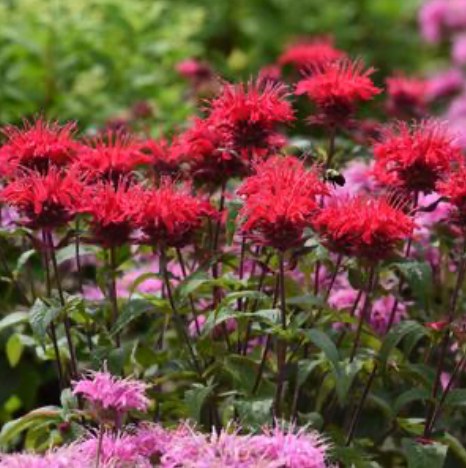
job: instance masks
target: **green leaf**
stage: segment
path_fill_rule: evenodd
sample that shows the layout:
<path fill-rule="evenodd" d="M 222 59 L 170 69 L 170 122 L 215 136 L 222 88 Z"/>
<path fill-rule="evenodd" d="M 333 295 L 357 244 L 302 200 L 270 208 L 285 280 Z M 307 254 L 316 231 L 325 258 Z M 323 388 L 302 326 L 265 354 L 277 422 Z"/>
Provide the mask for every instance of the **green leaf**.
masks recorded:
<path fill-rule="evenodd" d="M 258 366 L 255 361 L 247 357 L 242 356 L 232 355 L 227 358 L 225 362 L 225 369 L 232 377 L 235 383 L 235 388 L 239 391 L 250 396 L 257 377 Z"/>
<path fill-rule="evenodd" d="M 430 393 L 427 389 L 423 388 L 415 388 L 407 391 L 401 394 L 396 400 L 394 404 L 394 410 L 397 415 L 401 409 L 406 405 L 412 402 L 422 400 L 426 400 L 430 399 Z"/>
<path fill-rule="evenodd" d="M 22 253 L 19 257 L 14 271 L 13 270 L 13 275 L 16 279 L 24 266 L 32 256 L 36 253 L 36 249 L 32 249 Z"/>
<path fill-rule="evenodd" d="M 38 298 L 33 305 L 30 311 L 29 320 L 32 329 L 35 336 L 41 345 L 45 346 L 47 330 L 52 321 L 58 317 L 62 309 L 58 306 L 53 305 L 49 305 L 39 298 Z"/>
<path fill-rule="evenodd" d="M 147 313 L 154 312 L 154 305 L 143 299 L 135 299 L 128 301 L 122 309 L 120 314 L 116 322 L 111 331 L 111 335 L 113 336 L 120 332 L 128 325 L 133 321 L 143 315 Z"/>
<path fill-rule="evenodd" d="M 309 376 L 313 371 L 317 367 L 323 362 L 319 359 L 315 360 L 302 360 L 298 361 L 297 380 L 297 384 L 300 388 L 304 384 Z"/>
<path fill-rule="evenodd" d="M 76 257 L 76 245 L 73 243 L 63 248 L 58 250 L 56 254 L 57 258 L 57 264 L 60 265 L 65 262 L 70 260 L 74 260 Z M 90 245 L 81 244 L 79 247 L 79 251 L 80 257 L 85 256 L 95 256 L 98 250 L 98 248 L 94 246 Z"/>
<path fill-rule="evenodd" d="M 1 320 L 0 321 L 0 332 L 13 326 L 28 322 L 29 318 L 29 313 L 25 312 L 14 312 L 9 314 Z"/>
<path fill-rule="evenodd" d="M 340 368 L 340 358 L 339 353 L 337 348 L 331 339 L 324 333 L 318 330 L 312 329 L 314 330 L 305 330 L 303 333 L 308 340 L 317 347 L 323 351 L 327 358 L 332 364 L 335 369 Z"/>
<path fill-rule="evenodd" d="M 431 442 L 427 444 L 423 444 L 411 439 L 403 439 L 402 444 L 408 464 L 408 468 L 442 468 L 444 465 L 448 449 L 447 445 L 442 444 L 435 442 Z"/>
<path fill-rule="evenodd" d="M 0 445 L 5 446 L 22 432 L 36 425 L 46 422 L 52 423 L 53 422 L 57 422 L 61 420 L 60 416 L 61 408 L 54 406 L 49 406 L 34 410 L 27 414 L 15 420 L 9 422 L 4 425 L 0 433 Z"/>
<path fill-rule="evenodd" d="M 466 450 L 464 446 L 457 438 L 452 435 L 448 433 L 446 433 L 444 438 L 450 449 L 455 455 L 463 464 L 463 466 L 466 466 Z"/>
<path fill-rule="evenodd" d="M 213 280 L 206 271 L 201 269 L 193 273 L 183 280 L 177 287 L 174 292 L 175 297 L 179 299 L 184 299 L 195 292 L 201 287 L 207 283 L 211 282 Z"/>
<path fill-rule="evenodd" d="M 361 270 L 361 269 L 350 268 L 348 272 L 348 279 L 353 289 L 360 290 L 365 290 L 367 287 L 367 281 L 365 276 Z"/>
<path fill-rule="evenodd" d="M 184 401 L 186 405 L 188 416 L 190 418 L 199 424 L 201 421 L 201 413 L 203 408 L 209 397 L 212 393 L 215 387 L 211 385 L 207 386 L 204 386 L 200 384 L 194 384 L 192 388 L 185 393 L 185 397 Z"/>
<path fill-rule="evenodd" d="M 9 338 L 6 344 L 6 353 L 9 363 L 11 367 L 16 367 L 20 360 L 23 352 L 24 348 L 21 338 L 16 334 L 12 334 Z"/>
<path fill-rule="evenodd" d="M 450 407 L 455 406 L 466 405 L 466 389 L 454 389 L 449 392 L 449 393 L 445 401 L 445 406 Z"/>
<path fill-rule="evenodd" d="M 409 285 L 412 289 L 416 297 L 426 304 L 432 293 L 432 268 L 428 262 L 408 261 L 396 263 L 393 266 L 398 269 L 403 276 L 407 281 Z"/>
<path fill-rule="evenodd" d="M 411 333 L 420 331 L 418 330 L 423 327 L 418 323 L 414 321 L 403 321 L 398 324 L 394 326 L 384 339 L 380 350 L 379 357 L 383 369 L 386 365 L 391 352 L 401 341 L 405 337 Z"/>

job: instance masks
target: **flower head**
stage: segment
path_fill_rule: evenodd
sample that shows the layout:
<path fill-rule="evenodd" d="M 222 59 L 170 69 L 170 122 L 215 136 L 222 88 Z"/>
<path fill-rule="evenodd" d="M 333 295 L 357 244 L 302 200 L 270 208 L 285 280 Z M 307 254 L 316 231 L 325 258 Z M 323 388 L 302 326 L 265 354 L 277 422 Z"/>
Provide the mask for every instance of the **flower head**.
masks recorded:
<path fill-rule="evenodd" d="M 109 417 L 113 420 L 115 416 L 133 410 L 146 411 L 149 401 L 145 394 L 147 387 L 145 383 L 135 380 L 117 378 L 107 372 L 90 372 L 87 376 L 73 383 L 73 395 L 81 395 L 90 403 L 100 418 L 105 418 Z"/>
<path fill-rule="evenodd" d="M 278 426 L 273 429 L 266 429 L 263 435 L 253 436 L 250 442 L 252 449 L 255 453 L 260 454 L 269 461 L 269 466 L 273 467 L 300 468 L 325 468 L 329 466 L 327 462 L 327 453 L 329 446 L 319 434 L 315 432 L 308 432 L 302 429 L 298 431 L 288 430 L 282 427 Z"/>
<path fill-rule="evenodd" d="M 244 234 L 265 245 L 270 245 L 280 250 L 285 250 L 303 243 L 303 230 L 311 225 L 311 220 L 318 207 L 316 199 L 319 195 L 324 195 L 328 193 L 327 188 L 319 178 L 316 170 L 306 170 L 303 163 L 294 157 L 281 157 L 277 156 L 257 165 L 256 174 L 246 179 L 237 192 L 246 200 L 240 214 L 243 221 L 241 229 Z"/>
<path fill-rule="evenodd" d="M 425 114 L 428 88 L 428 82 L 422 78 L 408 77 L 399 74 L 399 75 L 391 77 L 386 80 L 388 97 L 387 102 L 387 109 L 390 114 L 398 118 L 420 118 Z"/>
<path fill-rule="evenodd" d="M 311 67 L 318 67 L 330 62 L 336 61 L 345 57 L 346 55 L 344 52 L 339 50 L 334 47 L 332 39 L 327 37 L 318 38 L 303 40 L 290 45 L 287 48 L 279 58 L 279 64 L 283 66 L 290 65 L 299 71 L 305 70 Z"/>
<path fill-rule="evenodd" d="M 82 449 L 78 443 L 70 446 L 64 447 L 53 451 L 49 451 L 44 454 L 30 454 L 26 453 L 4 454 L 0 454 L 0 468 L 90 468 L 92 461 Z"/>
<path fill-rule="evenodd" d="M 466 228 L 466 165 L 462 162 L 456 169 L 452 171 L 442 180 L 437 183 L 437 190 L 440 195 L 447 197 L 450 203 L 454 206 L 454 210 L 450 211 L 450 216 L 453 222 L 463 228 Z"/>
<path fill-rule="evenodd" d="M 225 84 L 219 96 L 211 102 L 211 112 L 209 120 L 222 130 L 228 149 L 234 151 L 244 158 L 249 159 L 255 156 L 267 155 L 276 148 L 283 145 L 285 141 L 277 136 L 276 127 L 280 124 L 288 124 L 295 119 L 291 103 L 287 100 L 288 88 L 283 84 L 261 79 L 254 81 L 250 81 L 246 84 Z"/>
<path fill-rule="evenodd" d="M 64 172 L 52 166 L 47 173 L 43 174 L 31 171 L 24 172 L 16 179 L 8 183 L 0 193 L 0 198 L 8 205 L 15 208 L 22 216 L 22 223 L 28 227 L 52 229 L 65 224 L 74 217 L 79 208 L 83 190 L 82 178 L 77 175 L 75 171 Z"/>
<path fill-rule="evenodd" d="M 129 174 L 140 165 L 151 163 L 151 156 L 143 151 L 143 146 L 142 142 L 136 140 L 126 132 L 109 130 L 103 135 L 98 136 L 87 145 L 81 147 L 76 165 L 79 169 L 88 173 L 96 179 L 104 179 L 118 182 L 121 177 Z"/>
<path fill-rule="evenodd" d="M 385 198 L 371 198 L 367 196 L 333 198 L 317 215 L 313 221 L 313 226 L 326 245 L 332 250 L 346 255 L 364 258 L 370 261 L 389 257 L 400 243 L 411 236 L 415 226 L 413 220 L 399 207 L 395 206 Z"/>
<path fill-rule="evenodd" d="M 364 71 L 363 65 L 361 61 L 340 60 L 335 62 L 330 62 L 311 68 L 311 73 L 298 83 L 296 90 L 297 95 L 307 95 L 317 108 L 317 115 L 312 118 L 311 122 L 322 125 L 337 126 L 347 125 L 356 108 L 356 104 L 363 101 L 368 101 L 381 92 L 379 88 L 375 87 L 370 76 L 375 70 L 371 68 Z"/>
<path fill-rule="evenodd" d="M 31 122 L 25 121 L 23 127 L 7 126 L 3 130 L 7 140 L 0 150 L 0 164 L 5 175 L 12 176 L 25 169 L 35 170 L 42 173 L 52 166 L 62 167 L 73 161 L 76 156 L 77 144 L 74 140 L 75 124 L 71 123 L 62 126 L 55 122 L 48 122 L 42 119 Z"/>
<path fill-rule="evenodd" d="M 173 176 L 179 173 L 181 169 L 181 159 L 178 151 L 173 151 L 166 139 L 155 140 L 153 139 L 148 139 L 143 142 L 142 150 L 151 157 L 151 166 L 155 169 L 158 176 L 164 176 L 166 175 Z"/>
<path fill-rule="evenodd" d="M 105 247 L 118 246 L 122 245 L 129 240 L 131 234 L 135 227 L 135 220 L 138 213 L 138 208 L 142 194 L 142 189 L 138 186 L 132 185 L 122 178 L 117 186 L 110 182 L 106 182 L 102 181 L 84 191 L 80 208 L 80 212 L 88 214 L 92 217 L 91 224 L 92 230 L 95 237 L 98 242 Z"/>
<path fill-rule="evenodd" d="M 154 246 L 160 245 L 182 247 L 188 243 L 197 229 L 201 227 L 205 219 L 215 217 L 215 211 L 209 203 L 197 197 L 191 195 L 188 186 L 177 186 L 171 181 L 166 179 L 161 182 L 160 188 L 145 191 L 142 195 L 136 222 L 138 227 L 142 229 L 146 242 Z"/>
<path fill-rule="evenodd" d="M 381 140 L 375 144 L 373 149 L 375 159 L 374 174 L 379 182 L 411 192 L 421 192 L 428 193 L 434 190 L 436 184 L 443 175 L 462 159 L 462 152 L 448 132 L 446 126 L 436 121 L 430 120 L 411 126 L 405 123 L 400 123 L 396 126 L 387 128 Z"/>
<path fill-rule="evenodd" d="M 196 119 L 191 127 L 174 141 L 171 150 L 173 159 L 186 163 L 189 174 L 197 181 L 217 185 L 230 178 L 244 175 L 248 169 L 246 163 L 239 155 L 232 151 L 227 149 L 228 144 L 225 138 L 224 132 L 209 119 Z"/>

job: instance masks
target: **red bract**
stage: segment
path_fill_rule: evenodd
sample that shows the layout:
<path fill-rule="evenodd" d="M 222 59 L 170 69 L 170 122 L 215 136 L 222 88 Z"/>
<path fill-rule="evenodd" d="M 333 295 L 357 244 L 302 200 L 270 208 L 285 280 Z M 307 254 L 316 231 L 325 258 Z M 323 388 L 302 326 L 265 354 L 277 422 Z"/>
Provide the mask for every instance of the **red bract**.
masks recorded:
<path fill-rule="evenodd" d="M 139 212 L 138 208 L 142 195 L 142 189 L 138 186 L 129 184 L 127 180 L 121 179 L 117 186 L 111 182 L 100 182 L 93 186 L 87 188 L 83 197 L 80 210 L 83 213 L 91 215 L 91 228 L 97 242 L 106 247 L 118 246 L 122 245 L 129 240 L 131 234 L 135 228 L 135 222 L 136 216 Z"/>
<path fill-rule="evenodd" d="M 290 65 L 300 71 L 310 67 L 320 66 L 326 63 L 335 61 L 345 57 L 346 53 L 335 48 L 331 39 L 327 38 L 316 38 L 301 41 L 290 45 L 280 57 L 278 62 L 281 66 Z"/>
<path fill-rule="evenodd" d="M 400 118 L 418 118 L 423 116 L 426 110 L 427 90 L 427 82 L 420 78 L 410 78 L 402 75 L 399 75 L 386 79 L 388 97 L 387 102 L 387 110 L 394 116 Z"/>
<path fill-rule="evenodd" d="M 228 149 L 236 152 L 242 157 L 249 160 L 256 156 L 262 156 L 270 154 L 279 147 L 285 145 L 285 140 L 277 136 L 276 127 L 280 124 L 287 124 L 295 119 L 291 103 L 287 101 L 288 89 L 284 84 L 259 79 L 255 82 L 251 81 L 246 84 L 225 84 L 220 94 L 211 104 L 211 113 L 209 119 L 213 124 L 222 130 Z"/>
<path fill-rule="evenodd" d="M 317 107 L 317 115 L 309 119 L 313 123 L 329 126 L 344 126 L 348 124 L 357 104 L 362 101 L 368 101 L 381 92 L 379 88 L 375 87 L 370 77 L 375 70 L 371 68 L 364 71 L 362 61 L 341 60 L 336 62 L 330 62 L 312 68 L 310 74 L 298 83 L 296 90 L 297 95 L 306 94 Z"/>
<path fill-rule="evenodd" d="M 188 243 L 197 229 L 201 227 L 205 219 L 215 217 L 216 213 L 214 209 L 209 203 L 191 195 L 188 186 L 177 186 L 171 181 L 165 178 L 158 189 L 148 190 L 143 193 L 138 208 L 137 224 L 142 230 L 146 238 L 145 242 L 153 246 L 182 247 Z"/>
<path fill-rule="evenodd" d="M 173 158 L 186 162 L 189 173 L 195 180 L 208 183 L 218 184 L 232 177 L 237 177 L 243 175 L 247 172 L 247 167 L 245 161 L 232 151 L 229 151 L 226 147 L 227 143 L 221 130 L 209 120 L 196 119 L 192 127 L 173 142 L 172 149 Z"/>
<path fill-rule="evenodd" d="M 113 131 L 109 130 L 105 134 L 94 139 L 89 145 L 81 147 L 76 165 L 79 169 L 88 173 L 93 177 L 97 179 L 104 179 L 118 182 L 121 177 L 129 174 L 140 165 L 151 163 L 151 156 L 143 152 L 143 144 L 132 137 L 127 132 Z"/>
<path fill-rule="evenodd" d="M 411 236 L 415 225 L 411 217 L 406 214 L 402 208 L 391 203 L 385 198 L 370 198 L 363 195 L 351 198 L 337 198 L 330 201 L 319 213 L 313 222 L 313 226 L 329 249 L 342 254 L 364 258 L 373 261 L 386 258 L 391 255 L 398 244 Z"/>
<path fill-rule="evenodd" d="M 77 211 L 82 197 L 83 187 L 81 179 L 72 171 L 64 172 L 54 167 L 50 167 L 49 171 L 45 174 L 34 172 L 24 172 L 6 186 L 1 192 L 1 198 L 4 202 L 18 210 L 23 217 L 22 222 L 26 227 L 52 229 L 64 225 L 73 218 Z"/>
<path fill-rule="evenodd" d="M 69 123 L 63 126 L 55 122 L 49 122 L 39 119 L 33 122 L 24 121 L 23 128 L 8 126 L 2 130 L 8 140 L 0 150 L 0 163 L 3 173 L 8 176 L 13 176 L 23 169 L 30 169 L 45 173 L 51 165 L 62 167 L 71 162 L 76 156 L 77 145 L 73 138 L 75 123 Z"/>
<path fill-rule="evenodd" d="M 246 179 L 237 192 L 246 200 L 240 214 L 243 224 L 240 231 L 260 244 L 272 246 L 282 251 L 301 245 L 304 241 L 303 230 L 311 225 L 311 220 L 318 207 L 316 199 L 319 195 L 326 195 L 328 191 L 324 183 L 319 179 L 317 170 L 306 170 L 303 163 L 294 157 L 282 157 L 276 156 L 257 166 L 257 173 Z"/>
<path fill-rule="evenodd" d="M 164 139 L 157 140 L 149 139 L 142 142 L 142 150 L 151 157 L 151 165 L 155 170 L 158 175 L 168 175 L 172 176 L 178 174 L 180 171 L 181 158 L 177 151 L 172 151 L 168 142 Z"/>
<path fill-rule="evenodd" d="M 460 148 L 454 143 L 453 139 L 448 133 L 446 126 L 436 121 L 425 121 L 412 126 L 405 123 L 400 123 L 384 130 L 381 141 L 375 144 L 373 149 L 375 158 L 374 175 L 381 183 L 410 192 L 421 192 L 428 193 L 434 190 L 437 183 L 442 175 L 449 171 L 455 164 L 462 160 L 462 153 Z"/>

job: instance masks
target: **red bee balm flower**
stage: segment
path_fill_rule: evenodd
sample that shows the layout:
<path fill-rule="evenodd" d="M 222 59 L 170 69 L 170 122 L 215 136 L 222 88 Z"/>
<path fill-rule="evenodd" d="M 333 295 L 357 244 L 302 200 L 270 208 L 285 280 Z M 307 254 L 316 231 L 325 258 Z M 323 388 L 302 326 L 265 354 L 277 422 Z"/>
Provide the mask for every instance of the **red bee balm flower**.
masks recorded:
<path fill-rule="evenodd" d="M 236 177 L 244 175 L 247 171 L 247 166 L 244 160 L 232 151 L 228 151 L 225 147 L 227 143 L 224 140 L 224 136 L 220 129 L 209 120 L 196 119 L 192 127 L 173 142 L 172 149 L 173 158 L 187 163 L 189 174 L 197 181 L 218 184 L 232 177 Z"/>
<path fill-rule="evenodd" d="M 243 223 L 241 230 L 246 235 L 253 238 L 260 244 L 272 246 L 279 250 L 283 251 L 303 244 L 303 232 L 305 228 L 311 226 L 311 219 L 315 214 L 318 208 L 316 200 L 317 196 L 328 194 L 327 188 L 323 182 L 319 180 L 317 170 L 306 170 L 303 163 L 294 157 L 282 157 L 276 156 L 257 166 L 257 173 L 245 180 L 237 192 L 245 198 L 245 204 L 240 213 Z"/>
<path fill-rule="evenodd" d="M 312 68 L 310 74 L 297 84 L 296 95 L 306 94 L 315 104 L 317 108 L 317 115 L 311 118 L 312 123 L 329 126 L 343 126 L 348 124 L 358 102 L 370 100 L 382 90 L 374 86 L 370 76 L 375 70 L 371 68 L 364 72 L 362 62 L 358 61 L 341 60 L 336 62 L 330 62 Z"/>
<path fill-rule="evenodd" d="M 7 142 L 0 150 L 0 164 L 5 175 L 10 176 L 14 175 L 23 169 L 29 169 L 41 172 L 47 171 L 50 165 L 64 166 L 71 162 L 76 156 L 77 144 L 73 139 L 73 134 L 75 130 L 75 124 L 71 123 L 61 126 L 55 122 L 49 122 L 39 119 L 32 123 L 25 121 L 23 128 L 11 126 L 4 128 L 3 132 L 7 138 Z"/>
<path fill-rule="evenodd" d="M 286 99 L 289 89 L 283 84 L 260 79 L 255 82 L 251 81 L 247 84 L 225 84 L 219 96 L 211 104 L 211 113 L 209 120 L 215 125 L 221 128 L 225 135 L 228 149 L 235 151 L 243 157 L 249 159 L 254 156 L 268 155 L 274 149 L 285 144 L 285 140 L 277 137 L 276 127 L 280 124 L 287 124 L 295 119 L 291 104 Z"/>
<path fill-rule="evenodd" d="M 417 118 L 422 117 L 425 113 L 428 87 L 428 83 L 424 80 L 420 78 L 410 78 L 400 75 L 386 79 L 388 99 L 387 102 L 387 110 L 394 116 L 400 118 Z"/>
<path fill-rule="evenodd" d="M 373 149 L 375 158 L 374 175 L 382 184 L 400 188 L 409 192 L 421 192 L 428 193 L 434 190 L 439 178 L 451 169 L 453 165 L 462 160 L 462 153 L 460 147 L 453 143 L 453 138 L 448 134 L 446 126 L 433 120 L 423 122 L 411 127 L 405 123 L 400 123 L 396 126 L 386 129 L 380 142 L 376 143 Z"/>
<path fill-rule="evenodd" d="M 181 168 L 180 167 L 181 159 L 176 151 L 172 151 L 168 142 L 164 139 L 157 140 L 151 139 L 143 141 L 143 151 L 151 157 L 151 164 L 158 175 L 168 175 L 172 176 L 178 174 Z"/>
<path fill-rule="evenodd" d="M 371 198 L 363 196 L 351 198 L 332 199 L 327 206 L 323 208 L 313 221 L 313 226 L 324 242 L 332 250 L 347 255 L 365 258 L 369 261 L 383 259 L 391 255 L 398 244 L 410 237 L 415 226 L 414 222 L 401 208 L 394 206 L 385 198 Z"/>
<path fill-rule="evenodd" d="M 300 71 L 310 67 L 320 66 L 326 63 L 338 60 L 344 58 L 346 54 L 333 46 L 333 41 L 329 38 L 316 38 L 314 39 L 306 39 L 290 45 L 280 57 L 278 61 L 281 66 L 290 65 Z"/>
<path fill-rule="evenodd" d="M 0 196 L 2 200 L 19 211 L 24 216 L 23 224 L 29 227 L 51 229 L 65 224 L 73 218 L 77 211 L 83 192 L 83 186 L 81 181 L 74 171 L 64 172 L 52 166 L 46 174 L 42 174 L 35 172 L 26 172 L 10 183 L 2 190 Z"/>
<path fill-rule="evenodd" d="M 138 186 L 129 184 L 127 180 L 121 179 L 117 186 L 110 182 L 101 182 L 87 189 L 83 198 L 82 205 L 80 211 L 91 215 L 92 219 L 91 224 L 92 231 L 97 241 L 102 245 L 106 247 L 118 246 L 122 245 L 129 240 L 131 234 L 135 227 L 135 220 L 138 213 L 138 208 L 142 195 L 142 189 Z"/>
<path fill-rule="evenodd" d="M 93 140 L 89 146 L 82 146 L 76 164 L 79 169 L 87 172 L 95 178 L 110 180 L 118 182 L 121 177 L 130 173 L 138 166 L 145 164 L 150 164 L 152 158 L 149 154 L 145 154 L 143 150 L 143 143 L 135 140 L 128 133 L 109 130 L 105 135 L 100 136 Z"/>
<path fill-rule="evenodd" d="M 148 190 L 143 193 L 138 207 L 139 211 L 137 218 L 137 223 L 146 237 L 146 242 L 153 246 L 161 245 L 171 247 L 182 247 L 188 243 L 196 230 L 202 226 L 204 219 L 216 217 L 215 209 L 208 203 L 191 195 L 188 186 L 177 187 L 174 183 L 165 178 L 158 189 Z"/>
<path fill-rule="evenodd" d="M 451 214 L 453 222 L 466 229 L 466 167 L 464 163 L 461 163 L 454 171 L 450 172 L 444 180 L 439 181 L 436 187 L 437 192 L 441 195 L 448 198 L 451 204 L 454 205 L 455 209 Z"/>

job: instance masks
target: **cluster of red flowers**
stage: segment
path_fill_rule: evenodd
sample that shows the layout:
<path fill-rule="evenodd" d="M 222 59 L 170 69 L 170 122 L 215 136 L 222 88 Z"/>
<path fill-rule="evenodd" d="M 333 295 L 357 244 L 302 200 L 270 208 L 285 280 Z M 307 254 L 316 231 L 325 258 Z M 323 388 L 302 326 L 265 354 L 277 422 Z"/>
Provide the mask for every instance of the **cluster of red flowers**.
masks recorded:
<path fill-rule="evenodd" d="M 249 175 L 237 192 L 245 202 L 240 214 L 242 233 L 257 242 L 283 251 L 303 244 L 307 228 L 314 229 L 332 250 L 365 258 L 379 258 L 389 254 L 400 241 L 411 235 L 414 226 L 410 216 L 384 198 L 323 199 L 330 196 L 329 185 L 322 180 L 320 167 L 306 168 L 305 162 L 291 156 L 277 155 L 287 142 L 278 127 L 292 123 L 296 116 L 288 97 L 288 88 L 277 77 L 263 77 L 241 84 L 225 83 L 206 110 L 206 117 L 194 119 L 190 128 L 173 138 L 171 143 L 164 139 L 139 139 L 123 131 L 109 131 L 83 143 L 75 139 L 75 126 L 70 124 L 63 126 L 40 119 L 21 128 L 9 127 L 5 130 L 7 140 L 0 153 L 6 185 L 1 194 L 2 199 L 22 213 L 24 224 L 35 229 L 51 229 L 65 225 L 78 214 L 89 216 L 92 239 L 107 248 L 137 240 L 155 246 L 182 247 L 191 240 L 206 218 L 214 219 L 218 216 L 211 204 L 192 194 L 195 186 L 224 187 L 229 179 Z M 374 146 L 375 165 L 374 175 L 382 185 L 409 193 L 430 192 L 437 189 L 464 210 L 466 193 L 461 179 L 466 172 L 464 165 L 447 177 L 462 158 L 461 152 L 441 124 L 430 120 L 412 126 L 402 123 L 384 130 Z M 297 85 L 295 94 L 309 96 L 317 110 L 310 120 L 328 127 L 350 127 L 358 103 L 371 100 L 382 91 L 371 80 L 373 69 L 364 69 L 362 62 L 350 60 L 327 39 L 291 46 L 279 60 L 279 65 L 291 64 L 299 68 L 307 68 L 306 75 Z M 388 80 L 390 96 L 399 106 L 407 99 L 410 108 L 423 105 L 423 89 L 421 84 L 400 77 Z M 141 185 L 139 168 L 149 168 L 150 178 Z"/>
<path fill-rule="evenodd" d="M 445 126 L 435 121 L 426 121 L 411 126 L 403 122 L 391 127 L 386 128 L 380 141 L 375 144 L 373 149 L 375 160 L 374 175 L 382 184 L 398 188 L 404 191 L 429 193 L 435 190 L 436 185 L 440 178 L 451 170 L 463 159 L 462 152 L 448 133 Z"/>
<path fill-rule="evenodd" d="M 76 157 L 78 146 L 73 137 L 75 130 L 75 126 L 72 122 L 62 127 L 56 123 L 48 123 L 41 119 L 32 124 L 26 121 L 23 129 L 8 125 L 3 132 L 8 140 L 0 150 L 0 163 L 1 171 L 4 176 L 11 177 L 25 169 L 35 170 L 41 172 L 46 172 L 51 164 L 58 167 L 62 167 L 71 163 Z"/>
<path fill-rule="evenodd" d="M 297 42 L 290 45 L 279 58 L 278 63 L 282 66 L 290 65 L 299 71 L 305 70 L 309 68 L 318 66 L 341 59 L 346 57 L 346 53 L 335 48 L 331 38 L 318 38 L 310 40 L 305 39 Z"/>
<path fill-rule="evenodd" d="M 362 62 L 358 61 L 353 62 L 345 59 L 334 62 L 328 62 L 311 68 L 311 72 L 297 84 L 296 94 L 301 95 L 306 94 L 316 106 L 318 112 L 309 120 L 313 123 L 328 126 L 345 126 L 349 124 L 357 103 L 370 100 L 382 90 L 374 86 L 371 77 L 373 69 L 364 70 Z"/>
<path fill-rule="evenodd" d="M 350 198 L 338 198 L 333 200 L 319 212 L 313 222 L 313 226 L 330 250 L 346 255 L 360 257 L 370 261 L 375 261 L 390 256 L 397 245 L 411 236 L 415 225 L 411 217 L 400 207 L 386 198 L 370 198 L 363 195 Z"/>
<path fill-rule="evenodd" d="M 206 217 L 215 217 L 212 206 L 190 194 L 189 186 L 178 187 L 172 182 L 162 180 L 159 186 L 148 188 L 136 183 L 134 172 L 139 166 L 153 164 L 159 175 L 164 170 L 175 170 L 175 164 L 167 165 L 169 152 L 164 142 L 140 141 L 120 132 L 108 132 L 87 144 L 79 143 L 72 138 L 71 130 L 75 127 L 70 124 L 63 127 L 38 120 L 32 124 L 27 122 L 24 129 L 10 127 L 7 131 L 8 140 L 1 150 L 8 170 L 1 196 L 3 201 L 18 210 L 22 218 L 22 224 L 33 229 L 43 229 L 49 231 L 64 226 L 78 214 L 89 215 L 92 238 L 104 247 L 115 247 L 128 242 L 135 231 L 141 229 L 146 236 L 145 241 L 155 244 L 183 246 Z"/>
<path fill-rule="evenodd" d="M 240 216 L 244 219 L 242 227 L 242 232 L 263 245 L 272 246 L 282 251 L 302 244 L 304 228 L 311 226 L 313 216 L 318 208 L 318 196 L 328 195 L 328 190 L 326 186 L 320 179 L 316 169 L 306 170 L 303 162 L 291 156 L 285 157 L 276 156 L 258 165 L 256 169 L 256 174 L 246 179 L 237 192 L 246 200 Z"/>
<path fill-rule="evenodd" d="M 386 80 L 388 97 L 386 105 L 389 113 L 395 117 L 407 119 L 412 118 L 422 118 L 426 113 L 428 86 L 427 82 L 421 78 L 413 78 L 404 76 L 400 74 L 395 76 L 391 77 Z"/>

